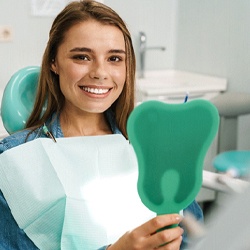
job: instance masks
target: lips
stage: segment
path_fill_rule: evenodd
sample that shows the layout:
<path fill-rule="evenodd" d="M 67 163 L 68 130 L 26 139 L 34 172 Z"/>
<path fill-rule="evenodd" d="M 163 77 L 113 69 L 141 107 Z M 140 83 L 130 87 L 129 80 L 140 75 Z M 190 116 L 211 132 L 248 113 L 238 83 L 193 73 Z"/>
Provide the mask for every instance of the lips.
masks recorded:
<path fill-rule="evenodd" d="M 109 92 L 110 88 L 94 88 L 82 86 L 80 86 L 81 89 L 86 92 L 93 94 L 101 95 L 105 94 Z"/>

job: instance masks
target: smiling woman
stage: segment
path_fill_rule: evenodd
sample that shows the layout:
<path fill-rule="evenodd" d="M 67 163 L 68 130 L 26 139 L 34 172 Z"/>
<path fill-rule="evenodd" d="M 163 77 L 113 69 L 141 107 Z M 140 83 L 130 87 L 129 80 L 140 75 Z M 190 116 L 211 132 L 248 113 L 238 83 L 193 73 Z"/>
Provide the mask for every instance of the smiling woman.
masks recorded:
<path fill-rule="evenodd" d="M 117 27 L 103 24 L 94 20 L 89 20 L 73 26 L 67 32 L 63 43 L 58 47 L 58 51 L 56 57 L 51 66 L 53 71 L 59 76 L 60 88 L 65 98 L 65 102 L 61 112 L 61 125 L 64 131 L 75 131 L 76 135 L 82 134 L 86 135 L 86 131 L 81 131 L 81 123 L 87 123 L 83 120 L 88 119 L 91 112 L 93 118 L 101 121 L 105 121 L 103 112 L 107 110 L 115 101 L 120 95 L 123 89 L 126 80 L 125 49 L 125 44 L 123 34 Z M 96 123 L 92 123 L 90 127 L 96 133 L 102 133 L 101 129 L 92 125 Z M 74 123 L 68 123 L 68 120 L 72 120 L 70 116 L 75 116 Z M 101 126 L 105 127 L 105 123 Z"/>
<path fill-rule="evenodd" d="M 137 207 L 143 206 L 138 197 L 136 188 L 137 164 L 134 153 L 127 139 L 126 123 L 134 107 L 135 57 L 130 33 L 120 16 L 106 5 L 94 1 L 86 0 L 71 2 L 55 19 L 50 30 L 49 39 L 44 53 L 34 107 L 26 125 L 26 129 L 11 135 L 0 142 L 0 185 L 0 249 L 88 249 L 130 250 L 137 249 L 181 249 L 183 229 L 179 226 L 158 232 L 158 229 L 180 223 L 183 218 L 178 214 L 170 214 L 158 216 L 138 212 Z M 186 209 L 195 214 L 197 218 L 202 218 L 202 212 L 195 201 Z M 127 225 L 137 224 L 120 231 L 122 222 Z M 105 225 L 100 225 L 101 220 Z M 115 235 L 114 239 L 109 237 Z"/>
<path fill-rule="evenodd" d="M 52 116 L 55 112 L 60 115 L 60 121 L 64 135 L 91 135 L 96 134 L 111 133 L 110 126 L 106 120 L 106 114 L 111 112 L 122 134 L 127 138 L 126 127 L 126 122 L 128 117 L 134 106 L 135 57 L 130 34 L 123 20 L 109 7 L 94 1 L 83 1 L 79 4 L 69 4 L 55 19 L 52 26 L 47 47 L 44 54 L 41 73 L 36 102 L 32 113 L 27 123 L 27 127 L 38 128 Z M 41 107 L 41 103 L 47 103 L 47 110 L 43 113 Z M 84 129 L 81 124 L 85 124 Z"/>

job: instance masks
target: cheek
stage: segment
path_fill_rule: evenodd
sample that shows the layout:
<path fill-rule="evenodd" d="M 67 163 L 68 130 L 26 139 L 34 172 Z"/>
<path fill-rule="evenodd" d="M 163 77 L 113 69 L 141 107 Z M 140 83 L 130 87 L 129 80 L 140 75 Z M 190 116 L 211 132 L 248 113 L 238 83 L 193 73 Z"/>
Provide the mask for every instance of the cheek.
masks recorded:
<path fill-rule="evenodd" d="M 123 87 L 126 80 L 126 71 L 125 66 L 124 68 L 113 72 L 113 77 L 115 81 L 119 86 L 119 87 Z"/>
<path fill-rule="evenodd" d="M 64 67 L 61 71 L 59 76 L 60 80 L 60 85 L 64 85 L 64 87 L 69 88 L 73 87 L 82 77 L 83 73 L 82 71 L 77 68 L 79 67 L 72 67 L 68 66 L 70 67 Z"/>
<path fill-rule="evenodd" d="M 76 79 L 80 77 L 82 73 L 78 68 L 79 67 L 73 67 L 69 65 L 69 66 L 64 68 L 63 72 L 62 72 L 65 77 L 72 79 Z"/>

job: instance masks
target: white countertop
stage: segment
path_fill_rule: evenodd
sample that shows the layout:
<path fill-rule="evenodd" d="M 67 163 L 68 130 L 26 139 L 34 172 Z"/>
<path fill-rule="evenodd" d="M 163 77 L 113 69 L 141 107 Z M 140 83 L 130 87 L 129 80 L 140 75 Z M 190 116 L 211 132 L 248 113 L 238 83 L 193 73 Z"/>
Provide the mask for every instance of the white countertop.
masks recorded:
<path fill-rule="evenodd" d="M 227 79 L 223 78 L 200 74 L 182 71 L 174 70 L 161 70 L 157 71 L 149 71 L 145 73 L 145 78 L 141 79 L 140 78 L 136 80 L 137 86 L 137 90 L 146 96 L 168 95 L 172 95 L 181 94 L 188 92 L 191 94 L 194 93 L 219 92 L 224 92 L 227 88 Z"/>

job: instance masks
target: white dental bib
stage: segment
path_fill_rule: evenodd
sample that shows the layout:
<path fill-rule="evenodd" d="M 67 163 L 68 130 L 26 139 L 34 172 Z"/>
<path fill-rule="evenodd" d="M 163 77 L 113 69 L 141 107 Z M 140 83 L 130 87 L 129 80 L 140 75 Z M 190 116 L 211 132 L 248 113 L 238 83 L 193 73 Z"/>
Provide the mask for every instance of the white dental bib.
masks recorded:
<path fill-rule="evenodd" d="M 138 171 L 136 157 L 132 147 L 122 135 L 107 135 L 103 136 L 97 136 L 66 138 L 59 138 L 56 143 L 46 138 L 37 139 L 6 151 L 0 155 L 0 187 L 16 221 L 40 250 L 60 249 L 65 250 L 83 249 L 92 250 L 114 242 L 126 232 L 140 225 L 156 215 L 146 208 L 141 202 L 137 192 L 137 185 Z"/>

